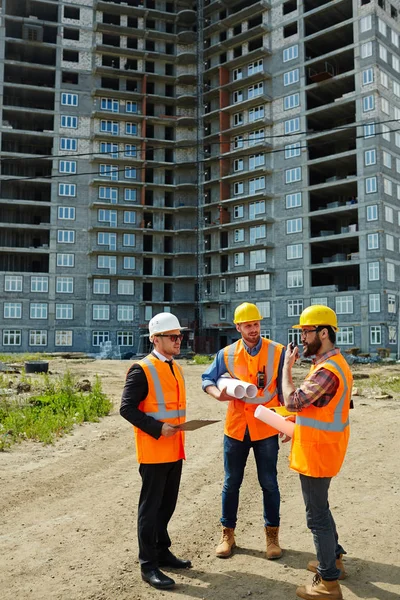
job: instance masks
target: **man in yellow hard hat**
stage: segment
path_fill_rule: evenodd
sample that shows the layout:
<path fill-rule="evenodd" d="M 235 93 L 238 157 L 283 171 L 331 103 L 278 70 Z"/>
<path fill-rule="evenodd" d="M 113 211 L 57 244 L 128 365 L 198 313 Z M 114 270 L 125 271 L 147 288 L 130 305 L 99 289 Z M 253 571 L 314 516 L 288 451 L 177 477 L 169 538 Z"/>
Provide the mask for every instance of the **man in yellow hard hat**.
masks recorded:
<path fill-rule="evenodd" d="M 224 464 L 225 476 L 222 494 L 222 537 L 216 549 L 216 557 L 225 558 L 230 556 L 235 545 L 235 531 L 239 499 L 239 492 L 249 451 L 253 448 L 257 468 L 258 478 L 263 494 L 263 514 L 267 545 L 266 550 L 268 559 L 276 559 L 282 556 L 278 537 L 280 521 L 280 494 L 277 480 L 278 434 L 276 430 L 254 417 L 255 408 L 260 404 L 271 408 L 280 404 L 280 381 L 284 355 L 284 346 L 260 336 L 260 323 L 263 318 L 256 305 L 246 302 L 237 307 L 234 314 L 234 323 L 242 338 L 219 351 L 212 364 L 202 376 L 202 389 L 217 400 L 229 402 L 224 432 Z M 232 377 L 256 385 L 258 395 L 254 398 L 235 398 L 217 387 L 218 380 L 227 373 Z"/>
<path fill-rule="evenodd" d="M 300 323 L 293 328 L 300 328 L 304 356 L 313 357 L 313 364 L 303 384 L 296 389 L 292 380 L 292 367 L 298 357 L 298 349 L 289 344 L 286 351 L 283 372 L 283 391 L 286 409 L 297 413 L 290 457 L 290 467 L 299 473 L 306 510 L 307 526 L 312 531 L 318 560 L 309 562 L 307 568 L 316 574 L 312 586 L 300 586 L 296 592 L 297 596 L 306 600 L 316 600 L 323 598 L 330 600 L 342 600 L 342 594 L 338 580 L 346 576 L 342 558 L 345 551 L 339 543 L 335 523 L 328 504 L 328 492 L 331 480 L 339 472 L 345 457 L 349 436 L 349 413 L 353 377 L 347 363 L 335 345 L 338 328 L 336 313 L 327 306 L 314 305 L 305 309 L 300 316 Z"/>

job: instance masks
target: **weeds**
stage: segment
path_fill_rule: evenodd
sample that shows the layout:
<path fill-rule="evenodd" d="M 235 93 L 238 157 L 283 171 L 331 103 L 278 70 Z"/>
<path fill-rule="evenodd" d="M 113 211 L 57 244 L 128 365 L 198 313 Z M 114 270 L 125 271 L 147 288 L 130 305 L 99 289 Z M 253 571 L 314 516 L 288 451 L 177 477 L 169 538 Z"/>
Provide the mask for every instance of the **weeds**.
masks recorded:
<path fill-rule="evenodd" d="M 197 354 L 195 355 L 194 355 L 192 360 L 193 362 L 192 364 L 200 365 L 209 364 L 213 361 L 213 357 L 209 355 L 201 355 Z"/>
<path fill-rule="evenodd" d="M 71 430 L 75 424 L 87 421 L 95 421 L 109 413 L 112 407 L 112 403 L 102 391 L 100 380 L 97 376 L 92 391 L 88 393 L 78 392 L 75 387 L 75 379 L 68 371 L 63 377 L 55 381 L 47 375 L 43 376 L 39 392 L 27 400 L 22 405 L 14 399 L 10 399 L 0 395 L 0 450 L 4 450 L 14 443 L 27 439 L 38 441 L 48 444 L 53 442 L 55 438 L 63 435 Z"/>
<path fill-rule="evenodd" d="M 54 356 L 48 355 L 44 353 L 14 353 L 12 354 L 0 354 L 0 362 L 9 363 L 23 363 L 26 361 L 51 360 L 55 358 Z"/>

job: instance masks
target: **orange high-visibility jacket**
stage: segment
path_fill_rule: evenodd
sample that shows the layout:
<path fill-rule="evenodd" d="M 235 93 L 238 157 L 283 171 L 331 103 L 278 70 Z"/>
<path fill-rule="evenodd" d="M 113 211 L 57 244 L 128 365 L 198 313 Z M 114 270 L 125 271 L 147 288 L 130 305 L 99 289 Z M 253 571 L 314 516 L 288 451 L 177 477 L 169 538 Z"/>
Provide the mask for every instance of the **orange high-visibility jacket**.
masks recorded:
<path fill-rule="evenodd" d="M 175 377 L 172 373 L 169 365 L 151 354 L 136 363 L 143 368 L 148 384 L 148 393 L 146 397 L 139 405 L 139 409 L 157 420 L 175 425 L 185 422 L 186 416 L 186 400 L 185 385 L 182 370 L 175 361 L 173 365 Z M 161 436 L 156 439 L 134 426 L 137 459 L 139 463 L 151 464 L 173 462 L 185 458 L 184 447 L 184 432 L 178 431 L 174 436 L 168 437 Z"/>
<path fill-rule="evenodd" d="M 333 477 L 339 472 L 345 457 L 349 436 L 349 411 L 353 378 L 347 362 L 340 353 L 317 365 L 312 367 L 307 377 L 308 378 L 318 370 L 323 368 L 329 370 L 338 377 L 339 385 L 335 395 L 326 406 L 322 407 L 311 406 L 304 408 L 296 416 L 296 421 L 290 456 L 290 468 L 302 474 L 313 477 Z"/>
<path fill-rule="evenodd" d="M 280 406 L 277 394 L 277 378 L 280 359 L 284 346 L 273 341 L 262 338 L 262 344 L 259 352 L 256 356 L 252 356 L 246 351 L 242 339 L 224 348 L 224 358 L 227 371 L 232 377 L 257 385 L 257 372 L 265 369 L 266 377 L 266 387 L 258 391 L 257 395 L 254 399 L 247 398 L 231 400 L 228 406 L 224 432 L 228 436 L 238 440 L 243 440 L 246 428 L 248 427 L 251 440 L 254 441 L 270 437 L 278 433 L 275 429 L 254 417 L 255 408 L 260 404 L 269 407 Z"/>

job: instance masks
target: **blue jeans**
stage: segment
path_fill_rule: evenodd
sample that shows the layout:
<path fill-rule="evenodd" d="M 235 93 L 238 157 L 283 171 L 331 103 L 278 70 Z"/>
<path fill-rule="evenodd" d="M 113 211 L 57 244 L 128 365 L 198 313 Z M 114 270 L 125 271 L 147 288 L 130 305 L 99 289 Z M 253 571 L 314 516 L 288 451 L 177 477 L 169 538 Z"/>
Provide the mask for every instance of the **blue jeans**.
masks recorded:
<path fill-rule="evenodd" d="M 243 440 L 243 442 L 224 435 L 224 464 L 225 476 L 222 494 L 222 515 L 221 522 L 224 527 L 235 528 L 237 520 L 237 514 L 239 502 L 239 493 L 250 448 L 253 448 L 257 469 L 258 478 L 263 494 L 263 514 L 265 526 L 279 526 L 280 494 L 277 479 L 277 461 L 279 448 L 278 435 L 252 442 L 247 429 Z"/>
<path fill-rule="evenodd" d="M 335 523 L 329 507 L 328 494 L 331 478 L 315 478 L 300 474 L 301 486 L 306 509 L 307 527 L 312 531 L 318 562 L 319 560 L 318 572 L 323 579 L 328 581 L 337 580 L 340 574 L 340 570 L 336 568 L 336 559 L 342 554 L 347 554 L 338 541 L 338 536 Z"/>

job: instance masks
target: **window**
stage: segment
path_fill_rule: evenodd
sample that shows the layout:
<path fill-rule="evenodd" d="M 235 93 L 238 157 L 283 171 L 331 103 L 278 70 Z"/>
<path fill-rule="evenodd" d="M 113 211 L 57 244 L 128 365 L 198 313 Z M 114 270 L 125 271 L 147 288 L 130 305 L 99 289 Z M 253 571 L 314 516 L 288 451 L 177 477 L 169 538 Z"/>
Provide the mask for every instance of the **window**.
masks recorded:
<path fill-rule="evenodd" d="M 376 149 L 373 149 L 365 151 L 364 156 L 364 165 L 367 166 L 373 165 L 376 164 Z"/>
<path fill-rule="evenodd" d="M 296 270 L 294 271 L 288 271 L 287 274 L 287 287 L 289 288 L 302 287 L 303 285 L 303 271 L 301 270 Z"/>
<path fill-rule="evenodd" d="M 236 103 L 242 102 L 244 98 L 243 94 L 243 90 L 238 90 L 233 92 L 233 101 L 234 105 Z"/>
<path fill-rule="evenodd" d="M 364 138 L 374 137 L 375 135 L 375 125 L 374 123 L 364 124 Z"/>
<path fill-rule="evenodd" d="M 393 81 L 393 93 L 396 95 L 394 96 L 400 97 L 400 83 Z"/>
<path fill-rule="evenodd" d="M 93 316 L 93 320 L 109 320 L 110 316 L 110 307 L 107 305 L 103 304 L 103 305 L 96 304 L 92 306 Z"/>
<path fill-rule="evenodd" d="M 288 332 L 288 343 L 289 343 L 293 342 L 295 345 L 300 346 L 301 344 L 301 335 L 300 330 L 296 329 L 289 329 Z"/>
<path fill-rule="evenodd" d="M 265 111 L 264 110 L 264 106 L 259 106 L 249 110 L 248 114 L 248 118 L 249 122 L 250 123 L 264 118 Z"/>
<path fill-rule="evenodd" d="M 119 133 L 119 124 L 117 121 L 105 120 L 101 120 L 100 123 L 100 132 L 105 133 L 110 133 L 113 135 L 118 135 Z"/>
<path fill-rule="evenodd" d="M 300 130 L 300 119 L 301 118 L 298 117 L 291 119 L 284 122 L 284 133 L 286 134 L 290 134 Z"/>
<path fill-rule="evenodd" d="M 74 243 L 75 241 L 75 231 L 71 230 L 57 230 L 57 242 L 60 243 Z"/>
<path fill-rule="evenodd" d="M 371 15 L 368 15 L 360 19 L 360 32 L 362 33 L 372 29 L 372 20 Z"/>
<path fill-rule="evenodd" d="M 97 278 L 93 279 L 93 294 L 103 294 L 107 295 L 110 294 L 110 280 L 108 279 L 95 279 Z"/>
<path fill-rule="evenodd" d="M 118 284 L 117 291 L 118 295 L 134 295 L 134 280 L 118 280 Z"/>
<path fill-rule="evenodd" d="M 258 291 L 262 291 L 269 290 L 270 288 L 270 275 L 268 274 L 257 274 L 255 278 L 255 290 Z"/>
<path fill-rule="evenodd" d="M 352 314 L 353 312 L 353 296 L 340 296 L 335 299 L 336 313 L 339 314 Z"/>
<path fill-rule="evenodd" d="M 366 194 L 375 193 L 377 190 L 377 178 L 375 177 L 370 177 L 365 179 L 365 192 Z"/>
<path fill-rule="evenodd" d="M 226 280 L 225 278 L 221 278 L 219 281 L 219 293 L 222 294 L 226 294 L 227 292 Z"/>
<path fill-rule="evenodd" d="M 270 307 L 270 301 L 260 301 L 256 302 L 256 305 L 263 318 L 270 318 L 271 314 Z"/>
<path fill-rule="evenodd" d="M 244 139 L 242 135 L 238 136 L 237 135 L 234 139 L 234 149 L 244 148 Z"/>
<path fill-rule="evenodd" d="M 18 319 L 22 318 L 22 303 L 18 302 L 5 302 L 4 305 L 4 310 L 3 315 L 4 319 Z"/>
<path fill-rule="evenodd" d="M 78 116 L 61 115 L 61 125 L 59 125 L 63 128 L 76 129 L 78 126 Z"/>
<path fill-rule="evenodd" d="M 287 303 L 287 316 L 290 317 L 300 316 L 300 315 L 303 310 L 303 302 L 302 298 L 297 300 L 288 300 Z"/>
<path fill-rule="evenodd" d="M 137 135 L 137 124 L 132 122 L 126 122 L 125 125 L 125 134 L 128 135 Z"/>
<path fill-rule="evenodd" d="M 111 156 L 113 158 L 117 158 L 119 157 L 118 148 L 118 144 L 109 142 L 101 142 L 100 145 L 100 153 L 103 154 L 107 154 Z"/>
<path fill-rule="evenodd" d="M 321 305 L 328 306 L 328 302 L 327 297 L 323 297 L 319 298 L 312 298 L 310 304 L 313 305 Z"/>
<path fill-rule="evenodd" d="M 74 289 L 73 282 L 73 278 L 71 277 L 57 277 L 56 280 L 56 292 L 59 293 L 73 293 Z"/>
<path fill-rule="evenodd" d="M 380 33 L 384 36 L 386 36 L 387 32 L 387 26 L 385 22 L 382 19 L 378 18 L 378 27 L 379 33 Z"/>
<path fill-rule="evenodd" d="M 234 242 L 243 242 L 244 240 L 244 229 L 235 229 L 234 232 Z"/>
<path fill-rule="evenodd" d="M 97 244 L 99 245 L 103 245 L 108 246 L 110 250 L 116 250 L 116 244 L 117 238 L 115 233 L 103 232 L 98 232 L 97 239 Z"/>
<path fill-rule="evenodd" d="M 265 208 L 266 208 L 264 199 L 260 201 L 249 203 L 249 219 L 253 219 L 260 215 L 265 213 Z"/>
<path fill-rule="evenodd" d="M 100 255 L 98 256 L 97 267 L 100 269 L 107 269 L 111 275 L 116 273 L 116 257 L 114 256 L 104 255 Z"/>
<path fill-rule="evenodd" d="M 31 303 L 30 306 L 30 319 L 47 319 L 48 315 L 48 307 L 47 303 Z"/>
<path fill-rule="evenodd" d="M 127 101 L 126 104 L 126 112 L 129 113 L 137 114 L 138 112 L 138 106 L 137 102 L 133 101 Z"/>
<path fill-rule="evenodd" d="M 297 44 L 284 49 L 283 54 L 283 62 L 287 62 L 294 59 L 298 58 L 298 44 Z"/>
<path fill-rule="evenodd" d="M 60 160 L 59 163 L 59 172 L 62 173 L 75 174 L 77 165 L 76 161 L 72 161 Z"/>
<path fill-rule="evenodd" d="M 258 249 L 260 250 L 250 251 L 250 269 L 256 269 L 260 264 L 265 263 L 266 263 L 266 250 L 264 249 Z"/>
<path fill-rule="evenodd" d="M 233 215 L 235 219 L 238 218 L 243 218 L 244 214 L 244 209 L 243 205 L 235 205 L 233 209 Z"/>
<path fill-rule="evenodd" d="M 385 98 L 381 98 L 381 106 L 382 112 L 388 115 L 390 115 L 389 103 L 387 99 Z"/>
<path fill-rule="evenodd" d="M 136 189 L 126 188 L 124 190 L 124 200 L 127 202 L 136 202 L 137 198 L 137 191 Z"/>
<path fill-rule="evenodd" d="M 58 219 L 70 220 L 74 220 L 75 218 L 75 207 L 65 207 L 59 206 L 58 209 Z"/>
<path fill-rule="evenodd" d="M 266 186 L 265 182 L 265 178 L 264 176 L 252 179 L 249 180 L 249 193 L 251 194 L 263 192 L 261 191 L 264 190 Z"/>
<path fill-rule="evenodd" d="M 57 266 L 60 267 L 74 267 L 74 254 L 68 253 L 57 253 Z"/>
<path fill-rule="evenodd" d="M 97 347 L 109 341 L 110 341 L 110 335 L 108 331 L 93 331 L 92 336 L 92 346 Z"/>
<path fill-rule="evenodd" d="M 117 345 L 120 346 L 125 346 L 129 347 L 133 346 L 134 339 L 133 332 L 127 331 L 118 331 L 117 334 Z"/>
<path fill-rule="evenodd" d="M 256 244 L 258 240 L 263 239 L 266 237 L 266 226 L 264 225 L 258 225 L 260 226 L 252 227 L 250 229 L 250 243 L 251 245 Z"/>
<path fill-rule="evenodd" d="M 46 346 L 47 344 L 47 331 L 43 330 L 30 330 L 29 333 L 29 346 Z"/>
<path fill-rule="evenodd" d="M 386 178 L 383 178 L 383 189 L 384 193 L 390 196 L 392 196 L 392 181 Z"/>
<path fill-rule="evenodd" d="M 126 157 L 135 158 L 137 155 L 137 149 L 136 145 L 129 144 L 125 144 L 124 156 Z"/>
<path fill-rule="evenodd" d="M 290 85 L 299 81 L 299 70 L 298 68 L 287 72 L 283 74 L 283 80 L 284 86 L 286 86 Z"/>
<path fill-rule="evenodd" d="M 261 130 L 256 130 L 248 134 L 248 146 L 250 147 L 255 145 L 260 142 L 262 142 L 266 139 L 265 136 L 264 129 L 259 129 Z"/>
<path fill-rule="evenodd" d="M 56 319 L 59 320 L 72 320 L 73 318 L 73 304 L 57 304 L 56 302 Z"/>
<path fill-rule="evenodd" d="M 286 232 L 287 234 L 298 233 L 302 231 L 302 218 L 297 218 L 293 219 L 290 219 L 286 221 Z"/>
<path fill-rule="evenodd" d="M 378 249 L 379 247 L 379 234 L 377 233 L 372 233 L 367 235 L 367 247 L 369 250 L 374 249 Z"/>
<path fill-rule="evenodd" d="M 133 312 L 134 314 L 133 306 L 123 305 L 118 305 L 117 308 L 117 321 L 121 322 L 122 321 L 128 322 L 132 322 L 134 317 Z"/>
<path fill-rule="evenodd" d="M 387 234 L 385 235 L 386 245 L 386 249 L 389 251 L 394 251 L 394 236 L 389 234 Z"/>
<path fill-rule="evenodd" d="M 394 217 L 393 208 L 389 206 L 385 206 L 385 221 L 392 223 L 393 223 Z"/>
<path fill-rule="evenodd" d="M 372 262 L 368 263 L 368 280 L 371 281 L 378 281 L 380 278 L 379 266 L 379 262 L 375 261 L 377 262 Z"/>
<path fill-rule="evenodd" d="M 289 110 L 298 107 L 300 104 L 300 95 L 299 93 L 295 93 L 284 97 L 283 102 L 284 106 L 284 110 Z"/>
<path fill-rule="evenodd" d="M 9 292 L 22 292 L 23 280 L 22 276 L 8 275 L 5 276 L 4 291 Z"/>
<path fill-rule="evenodd" d="M 104 111 L 115 112 L 115 113 L 119 112 L 119 100 L 117 100 L 109 98 L 101 98 L 100 105 L 101 110 Z"/>
<path fill-rule="evenodd" d="M 296 143 L 285 145 L 285 159 L 288 159 L 300 156 L 301 152 L 301 144 L 300 142 L 296 142 Z"/>
<path fill-rule="evenodd" d="M 287 246 L 287 260 L 299 259 L 303 257 L 303 245 L 301 244 L 295 244 Z"/>
<path fill-rule="evenodd" d="M 259 60 L 253 62 L 248 65 L 247 68 L 248 76 L 250 76 L 256 73 L 261 72 L 262 72 L 263 68 L 263 59 L 259 59 Z"/>
<path fill-rule="evenodd" d="M 378 44 L 379 56 L 379 58 L 385 62 L 387 62 L 387 48 L 380 44 Z"/>
<path fill-rule="evenodd" d="M 391 294 L 388 294 L 387 298 L 388 302 L 388 313 L 393 314 L 397 313 L 396 312 L 396 299 L 395 295 Z"/>
<path fill-rule="evenodd" d="M 391 282 L 395 282 L 395 266 L 393 263 L 389 262 L 387 262 L 387 280 Z"/>
<path fill-rule="evenodd" d="M 243 117 L 243 113 L 235 113 L 233 117 L 233 125 L 236 126 L 242 125 L 244 121 Z"/>
<path fill-rule="evenodd" d="M 259 83 L 252 85 L 248 87 L 248 93 L 247 98 L 250 99 L 254 98 L 263 94 L 264 90 L 263 86 L 263 82 L 259 82 Z"/>
<path fill-rule="evenodd" d="M 238 69 L 234 69 L 233 74 L 233 79 L 234 81 L 241 80 L 243 77 L 243 72 L 242 68 L 236 68 Z"/>
<path fill-rule="evenodd" d="M 236 277 L 235 280 L 235 292 L 239 293 L 244 292 L 248 292 L 249 290 L 249 278 L 248 276 L 245 276 L 241 277 Z"/>
<path fill-rule="evenodd" d="M 242 182 L 237 182 L 235 183 L 234 184 L 234 195 L 240 195 L 244 193 L 244 183 Z"/>
<path fill-rule="evenodd" d="M 75 138 L 69 138 L 64 137 L 60 138 L 60 150 L 67 151 L 77 151 L 77 139 Z"/>
<path fill-rule="evenodd" d="M 234 170 L 235 172 L 244 170 L 244 160 L 240 158 L 241 159 L 235 159 L 234 162 Z"/>
<path fill-rule="evenodd" d="M 117 224 L 117 211 L 115 210 L 103 209 L 99 209 L 98 212 L 98 222 L 101 223 L 107 223 L 111 225 L 112 226 L 116 226 Z"/>
<path fill-rule="evenodd" d="M 129 166 L 125 166 L 124 171 L 124 175 L 125 179 L 136 179 L 137 175 L 137 169 Z"/>
<path fill-rule="evenodd" d="M 48 291 L 48 277 L 46 276 L 32 276 L 31 279 L 31 292 L 36 292 L 47 293 Z"/>
<path fill-rule="evenodd" d="M 99 199 L 112 204 L 117 204 L 118 200 L 118 190 L 119 189 L 110 187 L 100 186 L 99 189 L 98 195 Z"/>
<path fill-rule="evenodd" d="M 136 222 L 136 212 L 134 211 L 124 211 L 123 214 L 123 218 L 124 216 L 123 222 L 126 224 L 135 224 Z"/>
<path fill-rule="evenodd" d="M 371 206 L 367 206 L 367 221 L 371 221 L 378 220 L 378 206 L 376 205 L 369 205 Z"/>
<path fill-rule="evenodd" d="M 391 40 L 392 44 L 396 46 L 398 49 L 399 45 L 399 36 L 392 28 L 391 33 Z"/>
<path fill-rule="evenodd" d="M 363 112 L 367 112 L 373 110 L 374 110 L 375 106 L 374 96 L 372 95 L 370 95 L 363 98 Z"/>
<path fill-rule="evenodd" d="M 55 333 L 55 346 L 72 346 L 73 336 L 73 332 L 70 330 L 56 330 Z"/>
<path fill-rule="evenodd" d="M 388 76 L 385 72 L 381 71 L 380 70 L 380 75 L 381 85 L 387 88 L 389 87 L 389 83 Z"/>
<path fill-rule="evenodd" d="M 299 193 L 287 194 L 286 197 L 286 209 L 298 207 L 302 205 L 302 201 L 301 192 L 297 192 Z"/>
<path fill-rule="evenodd" d="M 21 344 L 21 330 L 4 330 L 3 333 L 3 345 L 6 346 L 20 346 Z"/>
<path fill-rule="evenodd" d="M 379 313 L 380 311 L 380 295 L 379 293 L 375 293 L 373 294 L 369 294 L 369 312 L 372 313 Z"/>
<path fill-rule="evenodd" d="M 219 318 L 221 321 L 226 320 L 227 316 L 226 304 L 221 304 L 219 307 Z"/>
<path fill-rule="evenodd" d="M 61 105 L 70 106 L 78 106 L 78 94 L 68 93 L 62 93 L 61 96 Z"/>
<path fill-rule="evenodd" d="M 285 184 L 289 184 L 298 181 L 300 181 L 302 177 L 301 171 L 301 167 L 295 167 L 297 168 L 287 169 L 285 171 Z"/>
<path fill-rule="evenodd" d="M 341 326 L 339 330 L 336 334 L 336 341 L 337 345 L 354 345 L 354 329 L 353 327 L 345 326 Z"/>
<path fill-rule="evenodd" d="M 386 141 L 390 142 L 390 130 L 389 126 L 382 123 L 381 126 L 382 139 L 383 139 Z"/>
<path fill-rule="evenodd" d="M 381 326 L 370 326 L 370 341 L 371 345 L 379 345 L 382 343 Z"/>
<path fill-rule="evenodd" d="M 58 192 L 59 196 L 71 197 L 75 197 L 76 195 L 76 184 L 72 184 L 60 183 L 59 184 Z"/>
<path fill-rule="evenodd" d="M 366 58 L 372 55 L 372 43 L 370 40 L 369 42 L 363 43 L 361 46 L 361 59 Z"/>
<path fill-rule="evenodd" d="M 126 247 L 134 247 L 135 245 L 135 234 L 131 234 L 125 233 L 123 235 L 123 246 Z"/>
<path fill-rule="evenodd" d="M 118 181 L 118 166 L 116 165 L 104 164 L 100 164 L 99 167 L 99 176 L 108 178 L 114 181 Z"/>

